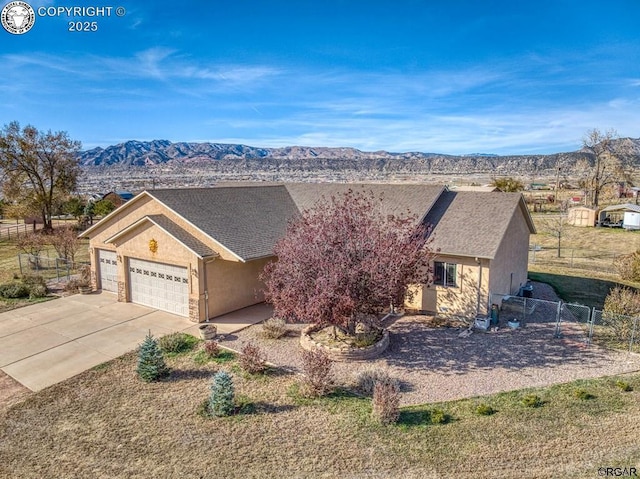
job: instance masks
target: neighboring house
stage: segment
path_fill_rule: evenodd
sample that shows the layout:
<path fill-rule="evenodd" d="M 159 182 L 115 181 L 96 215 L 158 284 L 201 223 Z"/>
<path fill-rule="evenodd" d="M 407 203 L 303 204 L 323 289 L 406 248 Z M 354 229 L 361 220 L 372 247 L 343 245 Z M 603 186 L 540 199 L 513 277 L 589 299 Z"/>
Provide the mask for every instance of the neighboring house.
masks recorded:
<path fill-rule="evenodd" d="M 409 308 L 446 314 L 472 315 L 486 313 L 491 293 L 514 294 L 526 283 L 529 235 L 536 230 L 520 193 L 452 192 L 441 186 L 409 184 L 283 184 L 144 191 L 84 232 L 81 236 L 90 238 L 90 253 L 93 283 L 96 288 L 117 293 L 119 301 L 128 301 L 150 306 L 201 321 L 263 301 L 262 285 L 258 277 L 265 265 L 274 259 L 273 246 L 284 233 L 289 220 L 315 205 L 320 198 L 339 195 L 349 190 L 373 192 L 376 197 L 382 197 L 384 212 L 400 216 L 409 214 L 432 225 L 433 246 L 440 251 L 434 265 L 435 283 L 429 287 L 415 287 L 416 294 Z"/>
<path fill-rule="evenodd" d="M 134 198 L 135 195 L 133 193 L 126 191 L 111 191 L 102 196 L 102 199 L 111 201 L 117 208 L 121 206 L 128 201 Z"/>

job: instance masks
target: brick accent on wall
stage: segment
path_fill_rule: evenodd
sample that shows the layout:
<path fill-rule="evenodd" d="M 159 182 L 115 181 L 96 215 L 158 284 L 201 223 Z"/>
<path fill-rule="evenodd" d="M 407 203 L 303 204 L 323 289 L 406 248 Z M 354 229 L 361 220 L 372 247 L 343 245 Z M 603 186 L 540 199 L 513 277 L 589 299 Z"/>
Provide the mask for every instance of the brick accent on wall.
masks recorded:
<path fill-rule="evenodd" d="M 199 304 L 199 300 L 196 298 L 189 298 L 189 319 L 193 322 L 198 322 L 200 321 L 200 317 L 199 313 L 200 309 Z"/>
<path fill-rule="evenodd" d="M 127 298 L 126 297 L 126 286 L 125 282 L 121 281 L 118 281 L 118 301 L 121 302 L 126 302 Z"/>

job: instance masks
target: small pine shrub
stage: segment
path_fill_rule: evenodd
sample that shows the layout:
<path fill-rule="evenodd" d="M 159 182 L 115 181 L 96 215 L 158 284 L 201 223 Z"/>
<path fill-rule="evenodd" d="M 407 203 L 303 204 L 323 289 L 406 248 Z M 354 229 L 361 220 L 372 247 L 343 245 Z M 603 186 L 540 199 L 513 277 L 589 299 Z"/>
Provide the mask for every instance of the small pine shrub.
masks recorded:
<path fill-rule="evenodd" d="M 205 341 L 204 348 L 205 353 L 209 358 L 213 358 L 217 357 L 220 352 L 220 348 L 218 343 L 215 340 Z"/>
<path fill-rule="evenodd" d="M 189 351 L 193 349 L 197 343 L 197 339 L 190 335 L 179 332 L 175 332 L 167 335 L 163 336 L 158 340 L 158 344 L 162 351 L 166 353 L 176 354 Z"/>
<path fill-rule="evenodd" d="M 267 368 L 265 355 L 258 346 L 250 342 L 244 344 L 241 350 L 241 355 L 239 359 L 239 365 L 244 371 L 250 374 L 256 374 L 264 372 Z"/>
<path fill-rule="evenodd" d="M 393 424 L 397 422 L 399 415 L 400 389 L 396 384 L 379 382 L 374 387 L 372 403 L 372 415 L 376 421 L 384 425 Z"/>
<path fill-rule="evenodd" d="M 30 291 L 29 286 L 19 282 L 10 282 L 8 283 L 0 284 L 0 297 L 8 299 L 14 299 L 25 298 L 30 295 Z"/>
<path fill-rule="evenodd" d="M 525 407 L 534 408 L 541 407 L 544 403 L 540 397 L 534 394 L 530 394 L 523 397 L 521 402 Z"/>
<path fill-rule="evenodd" d="M 209 413 L 219 417 L 231 415 L 235 410 L 234 400 L 235 392 L 232 378 L 226 371 L 220 371 L 213 376 L 213 377 L 208 405 Z"/>
<path fill-rule="evenodd" d="M 593 399 L 596 397 L 584 389 L 580 388 L 581 389 L 576 389 L 574 392 L 574 396 L 579 399 L 584 400 L 588 400 Z"/>
<path fill-rule="evenodd" d="M 262 325 L 262 333 L 264 337 L 271 339 L 279 339 L 287 335 L 288 331 L 284 319 L 272 317 L 264 321 Z"/>
<path fill-rule="evenodd" d="M 430 420 L 432 424 L 445 424 L 449 422 L 451 418 L 447 413 L 440 409 L 434 409 L 430 414 Z"/>
<path fill-rule="evenodd" d="M 356 383 L 356 388 L 363 394 L 368 396 L 372 395 L 376 383 L 381 382 L 393 382 L 398 383 L 398 380 L 390 376 L 388 370 L 383 368 L 370 366 L 358 372 L 355 379 Z"/>
<path fill-rule="evenodd" d="M 319 349 L 309 351 L 305 350 L 302 351 L 302 370 L 304 377 L 303 383 L 306 395 L 313 397 L 319 397 L 328 393 L 333 389 L 332 362 L 327 353 Z"/>
<path fill-rule="evenodd" d="M 616 381 L 616 386 L 620 389 L 625 392 L 629 392 L 633 390 L 632 386 L 626 382 L 621 380 L 617 380 L 619 381 Z"/>
<path fill-rule="evenodd" d="M 497 411 L 496 410 L 488 404 L 483 403 L 478 405 L 475 409 L 476 414 L 484 416 L 488 416 L 493 414 Z"/>
<path fill-rule="evenodd" d="M 163 354 L 156 339 L 149 332 L 140 346 L 138 354 L 137 374 L 143 381 L 148 382 L 156 381 L 169 374 L 169 370 L 165 363 Z"/>

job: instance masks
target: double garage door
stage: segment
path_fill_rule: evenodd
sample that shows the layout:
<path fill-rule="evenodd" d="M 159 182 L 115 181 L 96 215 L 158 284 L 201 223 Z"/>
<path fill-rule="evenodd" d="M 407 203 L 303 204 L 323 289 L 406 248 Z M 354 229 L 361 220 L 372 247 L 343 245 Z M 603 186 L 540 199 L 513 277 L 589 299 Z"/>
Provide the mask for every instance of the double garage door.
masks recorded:
<path fill-rule="evenodd" d="M 187 268 L 171 265 L 130 258 L 128 271 L 131 302 L 170 312 L 182 316 L 188 316 L 189 278 Z"/>

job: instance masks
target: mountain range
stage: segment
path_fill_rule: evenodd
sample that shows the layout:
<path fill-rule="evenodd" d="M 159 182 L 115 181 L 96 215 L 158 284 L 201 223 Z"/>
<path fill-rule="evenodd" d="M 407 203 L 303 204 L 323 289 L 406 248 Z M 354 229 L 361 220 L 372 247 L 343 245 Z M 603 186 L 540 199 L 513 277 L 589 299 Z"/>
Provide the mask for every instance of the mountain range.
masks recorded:
<path fill-rule="evenodd" d="M 236 144 L 173 142 L 166 140 L 140 141 L 133 140 L 104 148 L 95 148 L 79 153 L 80 165 L 87 167 L 140 167 L 167 164 L 195 164 L 202 166 L 218 164 L 228 164 L 251 170 L 281 168 L 306 170 L 321 169 L 371 169 L 381 171 L 418 171 L 436 173 L 455 173 L 493 171 L 504 173 L 552 170 L 560 166 L 569 170 L 573 169 L 579 159 L 594 160 L 588 150 L 542 155 L 516 155 L 502 156 L 484 153 L 464 155 L 451 155 L 416 152 L 395 153 L 384 151 L 366 152 L 353 148 L 308 147 L 294 146 L 275 148 L 262 148 Z M 633 154 L 635 163 L 640 165 L 640 139 L 625 138 L 616 140 Z"/>

